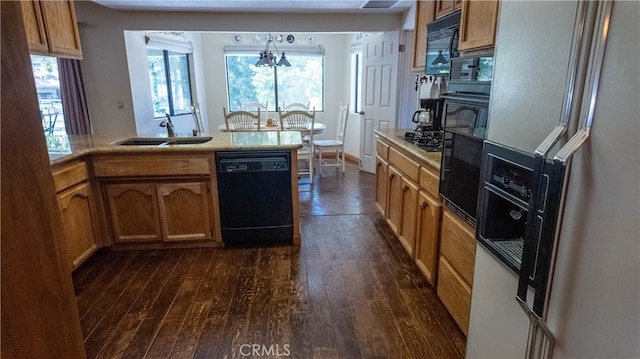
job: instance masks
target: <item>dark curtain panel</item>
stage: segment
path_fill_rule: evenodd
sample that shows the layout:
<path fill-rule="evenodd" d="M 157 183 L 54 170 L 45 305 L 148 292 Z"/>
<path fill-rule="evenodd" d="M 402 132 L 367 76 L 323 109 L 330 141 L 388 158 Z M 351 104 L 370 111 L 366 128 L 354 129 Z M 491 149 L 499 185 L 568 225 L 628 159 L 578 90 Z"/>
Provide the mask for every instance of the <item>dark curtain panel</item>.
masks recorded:
<path fill-rule="evenodd" d="M 58 61 L 60 85 L 64 116 L 65 125 L 67 134 L 92 134 L 90 118 L 85 95 L 83 79 L 80 64 L 80 60 L 72 59 L 59 58 Z"/>

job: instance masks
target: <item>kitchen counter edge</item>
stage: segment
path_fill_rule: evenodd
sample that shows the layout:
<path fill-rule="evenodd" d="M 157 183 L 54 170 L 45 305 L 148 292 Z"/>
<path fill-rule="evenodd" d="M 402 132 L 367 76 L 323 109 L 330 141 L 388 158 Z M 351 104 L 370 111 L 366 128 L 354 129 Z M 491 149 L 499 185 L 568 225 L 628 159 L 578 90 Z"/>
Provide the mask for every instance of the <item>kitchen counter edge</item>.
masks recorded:
<path fill-rule="evenodd" d="M 441 164 L 441 152 L 428 152 L 413 145 L 400 138 L 408 131 L 413 131 L 410 129 L 386 129 L 384 130 L 374 130 L 374 133 L 381 137 L 385 140 L 392 143 L 406 152 L 420 159 L 424 163 L 435 169 L 439 172 Z"/>
<path fill-rule="evenodd" d="M 47 144 L 51 165 L 58 165 L 74 159 L 93 154 L 107 154 L 162 153 L 187 152 L 247 151 L 289 150 L 303 147 L 299 131 L 278 131 L 262 132 L 256 131 L 254 132 L 207 133 L 198 136 L 200 137 L 213 137 L 210 141 L 200 144 L 160 145 L 117 145 L 113 143 L 135 137 L 155 137 L 153 136 L 121 135 L 46 135 Z M 54 143 L 56 148 L 52 148 Z"/>

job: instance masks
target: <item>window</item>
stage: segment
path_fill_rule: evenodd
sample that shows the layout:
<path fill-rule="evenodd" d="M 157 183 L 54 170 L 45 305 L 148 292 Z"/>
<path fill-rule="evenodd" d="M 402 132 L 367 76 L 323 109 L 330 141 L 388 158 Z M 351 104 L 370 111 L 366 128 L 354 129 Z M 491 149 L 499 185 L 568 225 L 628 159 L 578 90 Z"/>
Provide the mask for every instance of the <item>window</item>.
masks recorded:
<path fill-rule="evenodd" d="M 256 67 L 255 64 L 259 57 L 256 50 L 255 54 L 226 54 L 226 62 L 228 93 L 228 108 L 232 111 L 240 110 L 241 104 L 253 102 L 269 103 L 269 111 L 276 111 L 279 105 L 296 102 L 305 103 L 309 102 L 311 108 L 315 107 L 315 111 L 323 111 L 323 80 L 324 76 L 323 65 L 323 56 L 319 55 L 311 56 L 299 56 L 287 53 L 286 57 L 292 65 L 291 67 Z"/>
<path fill-rule="evenodd" d="M 58 65 L 57 58 L 45 56 L 31 56 L 32 69 L 37 93 L 41 117 L 45 134 L 66 134 L 62 104 L 60 86 Z"/>
<path fill-rule="evenodd" d="M 360 51 L 352 52 L 351 57 L 351 101 L 355 113 L 359 113 L 362 109 L 361 108 L 361 101 L 362 69 L 362 55 Z"/>
<path fill-rule="evenodd" d="M 191 108 L 192 102 L 190 80 L 190 71 L 188 58 L 187 54 L 174 52 L 166 50 L 147 49 L 147 57 L 151 86 L 151 91 L 153 103 L 153 110 L 155 118 L 165 117 L 167 113 L 173 116 L 191 113 Z"/>

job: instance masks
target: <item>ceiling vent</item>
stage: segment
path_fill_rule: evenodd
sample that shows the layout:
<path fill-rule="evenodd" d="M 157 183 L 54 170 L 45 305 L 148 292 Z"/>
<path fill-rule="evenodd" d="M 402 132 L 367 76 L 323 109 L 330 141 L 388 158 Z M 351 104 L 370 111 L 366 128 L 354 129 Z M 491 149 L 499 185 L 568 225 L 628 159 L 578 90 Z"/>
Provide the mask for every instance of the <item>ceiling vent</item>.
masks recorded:
<path fill-rule="evenodd" d="M 388 9 L 392 7 L 399 2 L 398 1 L 398 0 L 370 0 L 361 7 L 364 9 L 368 8 L 371 9 Z"/>

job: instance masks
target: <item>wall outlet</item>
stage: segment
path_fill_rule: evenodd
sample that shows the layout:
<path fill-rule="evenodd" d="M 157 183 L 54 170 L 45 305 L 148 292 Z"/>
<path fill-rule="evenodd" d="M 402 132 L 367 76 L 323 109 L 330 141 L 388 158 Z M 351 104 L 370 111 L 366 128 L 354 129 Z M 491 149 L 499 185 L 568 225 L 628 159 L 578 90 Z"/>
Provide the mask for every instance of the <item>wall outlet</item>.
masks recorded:
<path fill-rule="evenodd" d="M 124 104 L 122 100 L 118 100 L 120 101 L 117 101 L 117 105 L 118 109 L 124 109 Z"/>

